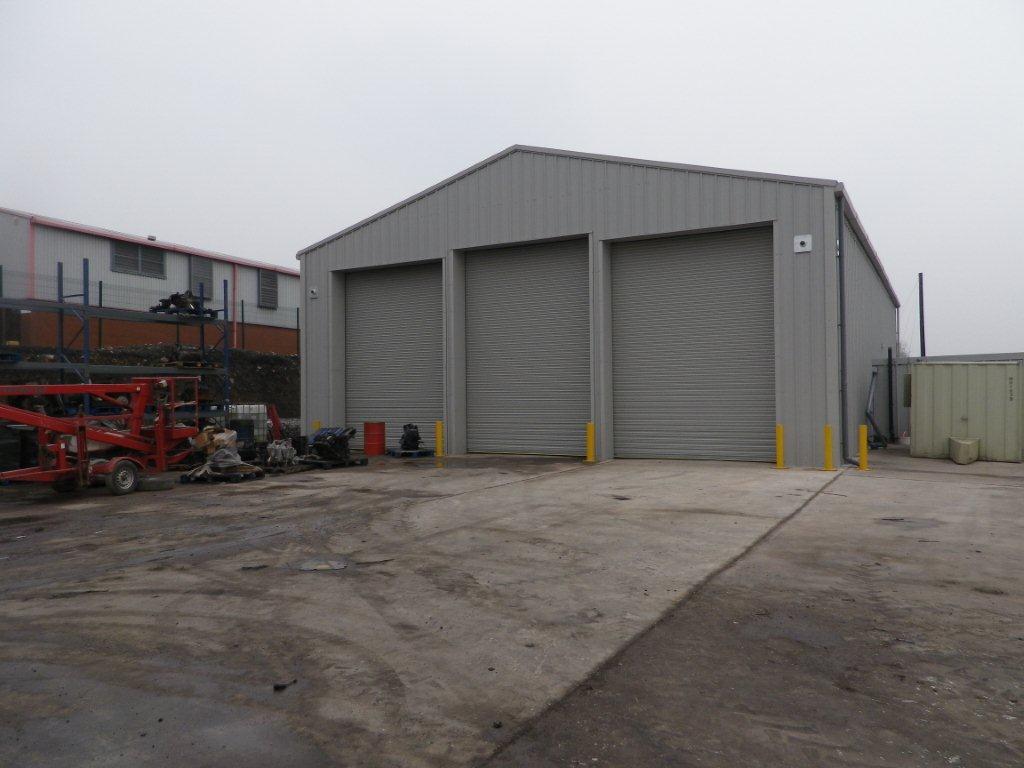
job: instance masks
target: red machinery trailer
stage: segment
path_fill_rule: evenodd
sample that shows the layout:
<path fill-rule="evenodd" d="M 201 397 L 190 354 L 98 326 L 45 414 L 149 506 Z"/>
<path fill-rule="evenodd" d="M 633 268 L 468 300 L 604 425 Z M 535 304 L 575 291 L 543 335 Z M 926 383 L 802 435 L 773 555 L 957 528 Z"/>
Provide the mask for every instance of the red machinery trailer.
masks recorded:
<path fill-rule="evenodd" d="M 71 490 L 104 482 L 115 495 L 135 491 L 141 473 L 166 471 L 168 467 L 185 461 L 192 451 L 189 440 L 199 432 L 199 377 L 138 377 L 129 383 L 103 384 L 18 385 L 0 386 L 0 422 L 33 427 L 37 430 L 39 465 L 0 473 L 0 484 L 15 482 L 51 483 L 57 490 Z M 80 397 L 87 403 L 99 403 L 104 413 L 86 413 L 82 406 L 74 416 L 49 416 L 40 408 L 17 407 L 6 402 L 9 398 L 39 398 L 48 396 Z"/>

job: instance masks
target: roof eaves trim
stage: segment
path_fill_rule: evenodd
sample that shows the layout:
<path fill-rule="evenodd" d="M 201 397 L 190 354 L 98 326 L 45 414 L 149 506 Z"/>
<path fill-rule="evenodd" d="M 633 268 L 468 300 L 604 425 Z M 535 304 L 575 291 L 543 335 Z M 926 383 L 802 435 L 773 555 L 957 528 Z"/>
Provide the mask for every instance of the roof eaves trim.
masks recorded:
<path fill-rule="evenodd" d="M 116 231 L 1 207 L 0 212 L 26 219 L 37 225 L 99 237 L 135 243 L 187 255 L 195 255 L 226 263 L 278 272 L 290 276 L 299 276 L 298 270 L 278 265 L 236 257 L 225 254 L 158 240 L 150 240 L 146 237 L 128 234 Z"/>
<path fill-rule="evenodd" d="M 856 211 L 848 192 L 843 185 L 839 184 L 834 195 L 844 201 L 844 213 L 851 227 L 866 250 L 874 268 L 891 298 L 896 308 L 901 306 L 898 296 Z"/>

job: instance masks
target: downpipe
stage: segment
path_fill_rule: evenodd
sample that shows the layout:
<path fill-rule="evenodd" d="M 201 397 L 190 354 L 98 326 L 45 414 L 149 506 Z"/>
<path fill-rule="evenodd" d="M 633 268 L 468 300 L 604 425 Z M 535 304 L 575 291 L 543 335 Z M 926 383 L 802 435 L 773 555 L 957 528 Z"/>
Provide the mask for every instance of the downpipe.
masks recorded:
<path fill-rule="evenodd" d="M 837 255 L 840 367 L 840 397 L 841 417 L 840 421 L 841 455 L 843 463 L 850 464 L 854 463 L 848 451 L 848 380 L 846 302 L 845 259 L 845 199 L 841 186 L 836 199 Z"/>

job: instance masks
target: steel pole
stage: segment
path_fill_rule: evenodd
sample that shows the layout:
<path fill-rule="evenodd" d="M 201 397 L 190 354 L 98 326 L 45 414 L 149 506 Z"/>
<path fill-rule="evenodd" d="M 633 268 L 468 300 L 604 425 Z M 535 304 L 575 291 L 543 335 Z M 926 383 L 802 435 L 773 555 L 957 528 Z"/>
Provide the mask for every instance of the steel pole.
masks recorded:
<path fill-rule="evenodd" d="M 91 320 L 89 313 L 90 299 L 89 282 L 90 274 L 88 258 L 83 258 L 82 269 L 83 280 L 82 301 L 84 310 L 82 316 L 82 356 L 84 379 L 85 383 L 91 383 L 91 378 L 89 370 L 90 358 L 90 324 Z M 91 397 L 87 394 L 83 396 L 84 410 L 86 414 L 91 414 Z"/>
<path fill-rule="evenodd" d="M 99 316 L 97 326 L 98 334 L 97 346 L 102 349 L 103 343 L 103 318 Z M 103 280 L 98 280 L 98 297 L 97 306 L 101 308 L 104 306 L 103 299 Z"/>
<path fill-rule="evenodd" d="M 887 354 L 887 390 L 888 414 L 889 436 L 890 442 L 896 442 L 896 437 L 894 389 L 893 351 L 892 347 L 888 347 Z"/>
<path fill-rule="evenodd" d="M 228 414 L 231 396 L 231 388 L 229 371 L 230 363 L 229 325 L 228 286 L 228 280 L 223 280 L 223 336 L 222 340 L 223 348 L 223 400 L 224 416 L 225 420 L 224 425 L 226 429 L 228 422 Z"/>
<path fill-rule="evenodd" d="M 919 322 L 920 344 L 920 357 L 926 357 L 925 327 L 924 300 L 923 277 L 923 273 L 919 273 L 918 277 L 919 309 Z"/>
<path fill-rule="evenodd" d="M 64 314 L 63 310 L 58 310 L 56 347 L 58 362 L 65 362 L 64 339 Z M 64 304 L 63 273 L 63 262 L 57 261 L 57 296 L 58 304 Z M 66 380 L 64 367 L 61 367 L 59 374 L 59 380 L 62 385 Z"/>

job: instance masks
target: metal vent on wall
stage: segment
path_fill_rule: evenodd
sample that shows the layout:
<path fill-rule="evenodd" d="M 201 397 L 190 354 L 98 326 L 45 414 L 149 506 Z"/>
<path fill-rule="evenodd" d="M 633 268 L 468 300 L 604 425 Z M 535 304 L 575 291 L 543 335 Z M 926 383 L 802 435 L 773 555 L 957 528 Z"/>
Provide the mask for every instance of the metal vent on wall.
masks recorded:
<path fill-rule="evenodd" d="M 277 309 L 278 305 L 278 273 L 271 270 L 260 269 L 258 272 L 258 305 L 261 308 L 272 309 Z"/>
<path fill-rule="evenodd" d="M 140 258 L 139 265 L 140 275 L 163 278 L 165 275 L 165 267 L 164 263 L 165 255 L 162 250 L 145 246 L 140 247 Z"/>
<path fill-rule="evenodd" d="M 195 256 L 191 256 L 189 261 L 190 279 L 190 289 L 195 296 L 200 296 L 200 286 L 202 286 L 202 295 L 206 298 L 210 298 L 213 294 L 213 265 L 212 260 L 203 257 Z"/>
<path fill-rule="evenodd" d="M 122 241 L 111 241 L 111 270 L 115 272 L 160 278 L 165 278 L 165 254 L 163 250 Z"/>

